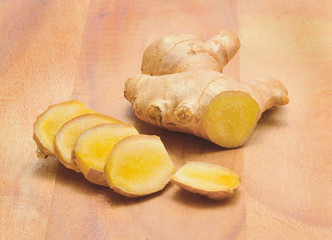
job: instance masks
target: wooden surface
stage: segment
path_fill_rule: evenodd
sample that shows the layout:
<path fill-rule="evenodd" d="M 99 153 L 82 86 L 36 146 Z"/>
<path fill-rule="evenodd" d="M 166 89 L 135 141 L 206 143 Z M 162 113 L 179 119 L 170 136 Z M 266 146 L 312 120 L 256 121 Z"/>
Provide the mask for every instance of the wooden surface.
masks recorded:
<path fill-rule="evenodd" d="M 332 239 L 332 69 L 332 1 L 241 0 L 177 1 L 137 1 L 75 0 L 71 1 L 51 0 L 5 0 L 0 3 L 0 239 L 178 239 L 185 240 L 207 239 Z M 133 115 L 130 105 L 122 96 L 125 79 L 139 72 L 142 54 L 145 48 L 152 40 L 171 33 L 192 32 L 207 38 L 225 27 L 238 34 L 242 43 L 239 53 L 225 69 L 225 73 L 243 82 L 260 76 L 273 76 L 281 80 L 289 89 L 290 105 L 264 114 L 249 142 L 243 148 L 227 150 L 193 136 L 165 131 L 148 125 L 140 121 Z M 53 158 L 37 159 L 35 155 L 35 145 L 32 139 L 32 125 L 36 118 L 48 105 L 64 101 L 77 98 L 99 112 L 111 115 L 135 126 L 142 133 L 160 135 L 175 164 L 179 168 L 187 159 L 219 163 L 238 171 L 242 178 L 242 185 L 234 198 L 228 201 L 216 202 L 186 192 L 171 183 L 163 192 L 139 199 L 126 199 L 105 188 L 96 186 L 88 182 L 79 174 L 66 169 Z"/>

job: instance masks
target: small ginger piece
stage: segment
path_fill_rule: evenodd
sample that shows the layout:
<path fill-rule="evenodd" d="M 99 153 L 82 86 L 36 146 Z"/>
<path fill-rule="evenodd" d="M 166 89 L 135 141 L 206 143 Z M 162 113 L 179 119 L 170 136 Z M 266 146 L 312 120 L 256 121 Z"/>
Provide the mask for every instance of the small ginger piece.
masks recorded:
<path fill-rule="evenodd" d="M 138 134 L 137 130 L 132 126 L 113 124 L 105 123 L 91 128 L 82 133 L 78 139 L 74 150 L 75 158 L 80 171 L 81 171 L 87 180 L 95 184 L 107 186 L 103 175 L 104 171 L 105 163 L 115 144 L 121 140 L 127 137 Z"/>
<path fill-rule="evenodd" d="M 222 69 L 235 54 L 240 46 L 239 41 L 236 36 L 228 31 L 221 31 L 220 33 L 205 42 L 200 38 L 192 34 L 174 35 L 155 41 L 145 50 L 142 63 L 142 73 L 126 80 L 124 94 L 127 100 L 132 104 L 133 110 L 137 117 L 146 122 L 174 131 L 189 133 L 206 139 L 224 147 L 232 148 L 241 146 L 248 140 L 263 112 L 269 109 L 284 105 L 289 102 L 287 89 L 277 80 L 272 78 L 259 79 L 244 83 L 240 83 L 221 73 Z"/>
<path fill-rule="evenodd" d="M 65 123 L 73 118 L 84 114 L 96 112 L 86 106 L 82 103 L 76 100 L 73 100 L 50 106 L 47 110 L 37 117 L 37 119 L 33 126 L 34 132 L 33 138 L 38 146 L 37 155 L 40 157 L 52 156 L 56 156 L 54 142 L 56 134 Z"/>
<path fill-rule="evenodd" d="M 104 176 L 109 186 L 115 191 L 122 195 L 129 197 L 137 197 L 147 195 L 162 190 L 170 180 L 175 171 L 174 166 L 164 146 L 159 137 L 146 135 L 138 135 L 125 138 L 115 145 L 105 165 Z"/>
<path fill-rule="evenodd" d="M 94 126 L 105 123 L 110 123 L 121 124 L 120 121 L 112 117 L 101 114 L 86 114 L 72 119 L 63 125 L 59 131 L 56 135 L 55 140 L 55 146 L 56 154 L 60 162 L 66 167 L 75 171 L 80 172 L 75 159 L 72 155 L 74 150 L 75 144 L 80 135 L 86 130 Z"/>
<path fill-rule="evenodd" d="M 231 170 L 227 168 L 220 165 L 200 162 L 189 161 L 177 171 L 171 179 L 174 183 L 186 190 L 191 192 L 196 193 L 207 196 L 208 198 L 216 200 L 224 199 L 233 196 L 235 191 L 240 185 L 240 178 L 238 174 Z"/>

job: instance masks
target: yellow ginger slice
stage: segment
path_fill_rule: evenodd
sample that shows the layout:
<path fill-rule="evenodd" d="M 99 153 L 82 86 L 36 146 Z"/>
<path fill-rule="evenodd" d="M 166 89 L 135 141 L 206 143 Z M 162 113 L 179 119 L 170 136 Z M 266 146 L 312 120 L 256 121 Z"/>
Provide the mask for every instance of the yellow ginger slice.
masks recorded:
<path fill-rule="evenodd" d="M 80 172 L 75 159 L 72 155 L 74 150 L 75 144 L 80 135 L 86 130 L 94 126 L 105 123 L 112 123 L 121 124 L 120 121 L 112 117 L 100 114 L 86 114 L 72 119 L 63 125 L 62 127 L 56 135 L 55 140 L 55 146 L 56 154 L 61 163 L 66 167 L 75 171 Z"/>
<path fill-rule="evenodd" d="M 174 175 L 171 180 L 176 184 L 186 190 L 191 192 L 196 193 L 207 196 L 208 198 L 217 200 L 218 199 L 224 199 L 233 196 L 235 190 L 239 187 L 240 183 L 240 178 L 238 174 L 231 170 L 227 168 L 220 165 L 200 162 L 195 162 L 189 161 L 177 171 Z"/>
<path fill-rule="evenodd" d="M 84 175 L 86 179 L 95 184 L 107 186 L 103 175 L 105 163 L 115 144 L 126 137 L 139 134 L 136 129 L 132 126 L 113 124 L 109 124 L 105 123 L 91 128 L 82 133 L 82 135 L 78 139 L 74 151 L 76 161 L 80 170 Z"/>
<path fill-rule="evenodd" d="M 174 165 L 169 156 L 164 146 L 159 137 L 146 135 L 138 135 L 126 138 L 115 145 L 109 157 L 105 166 L 104 176 L 109 186 L 115 191 L 122 195 L 129 197 L 137 197 L 147 195 L 162 190 L 170 180 L 175 171 Z"/>
<path fill-rule="evenodd" d="M 37 117 L 37 119 L 33 126 L 34 132 L 33 138 L 38 146 L 37 155 L 41 157 L 52 156 L 56 156 L 54 142 L 56 134 L 65 123 L 73 118 L 84 114 L 96 112 L 86 106 L 82 103 L 76 100 L 71 101 L 65 102 L 59 104 L 51 105 L 47 110 Z"/>

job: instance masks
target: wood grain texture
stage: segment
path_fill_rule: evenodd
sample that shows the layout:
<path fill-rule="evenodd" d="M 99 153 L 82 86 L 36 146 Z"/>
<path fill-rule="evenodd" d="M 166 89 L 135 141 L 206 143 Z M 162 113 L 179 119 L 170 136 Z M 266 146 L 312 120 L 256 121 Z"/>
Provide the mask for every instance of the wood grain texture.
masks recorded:
<path fill-rule="evenodd" d="M 240 53 L 241 77 L 243 81 L 262 76 L 273 76 L 281 80 L 288 88 L 290 99 L 290 104 L 280 109 L 266 113 L 260 121 L 251 141 L 244 147 L 245 187 L 247 198 L 247 224 L 248 239 L 332 239 L 332 167 L 331 156 L 332 110 L 331 106 L 332 96 L 332 41 L 331 14 L 332 6 L 331 1 L 320 1 L 314 2 L 294 1 L 290 4 L 285 1 L 250 1 L 239 1 L 239 12 L 240 38 L 242 42 L 242 47 Z"/>
<path fill-rule="evenodd" d="M 0 239 L 44 239 L 45 237 L 51 203 L 54 196 L 54 186 L 58 162 L 52 158 L 44 160 L 37 159 L 35 155 L 36 148 L 34 142 L 30 140 L 33 133 L 32 125 L 38 114 L 45 110 L 48 105 L 67 100 L 71 98 L 84 28 L 88 5 L 88 1 L 30 1 L 19 0 L 15 1 L 1 1 L 0 6 L 0 68 L 0 124 L 1 128 L 0 137 Z"/>
<path fill-rule="evenodd" d="M 187 0 L 183 1 L 85 0 L 62 1 L 58 0 L 36 1 L 0 1 L 0 127 L 0 239 L 196 239 L 332 239 L 332 176 L 331 149 L 332 89 L 331 73 L 332 53 L 331 2 L 320 0 L 312 3 L 308 1 L 275 1 Z M 226 150 L 204 140 L 184 134 L 171 132 L 150 126 L 138 120 L 132 113 L 130 103 L 123 98 L 124 81 L 130 76 L 139 73 L 142 55 L 146 46 L 155 39 L 171 33 L 193 32 L 207 38 L 223 28 L 227 28 L 239 34 L 242 45 L 240 52 L 225 68 L 225 73 L 244 82 L 255 77 L 272 76 L 281 80 L 289 88 L 290 102 L 288 106 L 264 114 L 252 138 L 243 148 Z M 240 173 L 242 180 L 242 185 L 234 198 L 223 202 L 217 202 L 183 191 L 173 184 L 169 184 L 164 191 L 139 199 L 127 199 L 103 187 L 96 186 L 86 181 L 82 175 L 64 168 L 54 157 L 43 160 L 35 158 L 35 145 L 32 139 L 32 125 L 36 118 L 48 105 L 77 98 L 101 113 L 108 114 L 133 125 L 142 133 L 160 135 L 177 168 L 187 160 L 220 163 Z"/>

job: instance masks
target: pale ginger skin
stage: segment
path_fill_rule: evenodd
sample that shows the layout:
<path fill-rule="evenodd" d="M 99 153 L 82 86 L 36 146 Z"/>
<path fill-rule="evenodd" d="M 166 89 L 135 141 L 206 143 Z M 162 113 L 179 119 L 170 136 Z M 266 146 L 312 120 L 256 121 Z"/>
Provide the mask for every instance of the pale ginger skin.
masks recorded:
<path fill-rule="evenodd" d="M 231 32 L 224 29 L 207 41 L 205 41 L 199 36 L 192 34 L 179 34 L 168 36 L 164 38 L 156 40 L 150 44 L 150 45 L 144 52 L 141 69 L 143 74 L 154 75 L 163 75 L 188 71 L 192 69 L 205 69 L 222 72 L 223 68 L 236 53 L 240 46 L 240 43 L 237 37 Z"/>
<path fill-rule="evenodd" d="M 144 53 L 142 68 L 143 73 L 128 79 L 125 86 L 125 96 L 132 105 L 135 114 L 143 121 L 174 131 L 178 131 L 193 134 L 211 141 L 221 146 L 231 148 L 241 146 L 247 141 L 262 113 L 267 109 L 288 103 L 288 94 L 286 89 L 278 80 L 271 78 L 251 81 L 245 84 L 240 83 L 221 73 L 223 67 L 235 54 L 240 45 L 238 39 L 228 31 L 222 31 L 212 39 L 215 46 L 222 50 L 218 60 L 211 54 L 211 50 L 201 51 L 196 55 L 196 51 L 188 51 L 189 46 L 196 48 L 198 44 L 203 49 L 211 40 L 204 42 L 197 40 L 187 40 L 189 35 L 185 34 L 182 42 L 180 37 L 168 37 L 163 40 L 159 40 L 151 44 Z M 171 48 L 164 47 L 170 38 L 181 42 L 177 45 L 174 41 Z M 183 48 L 188 50 L 177 50 L 179 54 L 171 53 L 178 48 Z M 157 43 L 163 47 L 156 47 Z M 183 47 L 176 47 L 179 45 L 186 45 Z M 218 38 L 222 40 L 217 43 Z M 215 67 L 217 62 L 219 66 Z"/>

